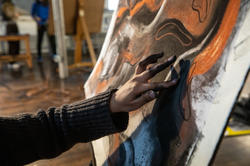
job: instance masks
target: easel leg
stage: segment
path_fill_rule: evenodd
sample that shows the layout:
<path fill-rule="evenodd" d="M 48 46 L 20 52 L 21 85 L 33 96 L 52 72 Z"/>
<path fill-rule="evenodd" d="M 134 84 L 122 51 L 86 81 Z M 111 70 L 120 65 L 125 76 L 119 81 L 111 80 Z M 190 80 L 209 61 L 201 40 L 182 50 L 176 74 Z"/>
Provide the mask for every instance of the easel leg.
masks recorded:
<path fill-rule="evenodd" d="M 74 63 L 80 63 L 82 60 L 82 42 L 80 38 L 78 37 L 76 37 L 75 42 L 76 46 L 75 47 Z"/>
<path fill-rule="evenodd" d="M 96 58 L 94 50 L 90 36 L 86 22 L 84 16 L 80 16 L 81 18 L 81 23 L 83 30 L 83 32 L 87 42 L 90 54 L 93 65 L 97 64 L 96 63 Z"/>
<path fill-rule="evenodd" d="M 88 29 L 84 15 L 84 0 L 78 0 L 79 4 L 79 15 L 77 21 L 77 33 L 75 37 L 75 45 L 76 43 L 75 49 L 74 60 L 74 64 L 69 66 L 69 69 L 72 69 L 78 67 L 93 67 L 96 63 L 96 57 L 93 46 Z M 87 42 L 88 48 L 90 54 L 91 62 L 82 62 L 82 43 L 83 37 L 85 38 Z"/>
<path fill-rule="evenodd" d="M 29 41 L 29 37 L 25 40 L 26 50 L 26 54 L 27 58 L 26 62 L 27 62 L 29 68 L 31 69 L 32 67 L 32 60 L 30 48 Z"/>
<path fill-rule="evenodd" d="M 81 27 L 79 19 L 77 21 L 77 33 L 75 37 L 75 49 L 74 58 L 74 62 L 75 64 L 80 63 L 81 63 L 82 59 L 82 40 Z"/>

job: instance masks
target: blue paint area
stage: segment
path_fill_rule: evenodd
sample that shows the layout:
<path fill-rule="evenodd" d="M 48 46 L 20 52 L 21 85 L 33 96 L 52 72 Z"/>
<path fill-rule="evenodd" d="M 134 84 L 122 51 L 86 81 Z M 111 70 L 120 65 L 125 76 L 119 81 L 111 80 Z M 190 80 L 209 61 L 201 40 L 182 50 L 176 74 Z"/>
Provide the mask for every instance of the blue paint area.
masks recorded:
<path fill-rule="evenodd" d="M 154 110 L 158 110 L 157 117 L 157 125 L 156 123 L 157 132 L 159 139 L 162 151 L 163 159 L 161 162 L 161 165 L 167 165 L 169 159 L 170 153 L 170 145 L 172 141 L 176 139 L 174 143 L 177 148 L 179 144 L 181 144 L 179 137 L 180 129 L 182 124 L 185 119 L 184 114 L 184 110 L 181 102 L 182 102 L 184 95 L 186 91 L 186 82 L 188 74 L 190 67 L 190 62 L 188 61 L 181 61 L 180 64 L 181 71 L 180 72 L 180 79 L 178 84 L 176 88 L 167 89 L 161 92 L 160 97 L 157 101 L 155 105 Z M 174 70 L 172 73 L 172 79 L 177 78 L 178 78 L 178 74 Z M 177 163 L 172 163 L 175 164 Z"/>
<path fill-rule="evenodd" d="M 184 110 L 181 103 L 183 98 L 184 93 L 186 90 L 186 82 L 188 74 L 190 67 L 190 61 L 181 61 L 180 64 L 181 71 L 180 72 L 180 80 L 176 87 L 162 91 L 154 106 L 152 114 L 144 118 L 144 119 L 130 137 L 123 134 L 120 134 L 122 145 L 121 143 L 119 147 L 108 159 L 104 165 L 108 165 L 143 166 L 151 166 L 168 165 L 169 158 L 171 149 L 170 150 L 170 145 L 174 140 L 178 140 L 179 135 L 181 126 L 184 120 L 188 120 L 184 115 Z M 178 78 L 178 73 L 173 69 L 171 79 Z M 185 159 L 185 157 L 181 159 Z"/>

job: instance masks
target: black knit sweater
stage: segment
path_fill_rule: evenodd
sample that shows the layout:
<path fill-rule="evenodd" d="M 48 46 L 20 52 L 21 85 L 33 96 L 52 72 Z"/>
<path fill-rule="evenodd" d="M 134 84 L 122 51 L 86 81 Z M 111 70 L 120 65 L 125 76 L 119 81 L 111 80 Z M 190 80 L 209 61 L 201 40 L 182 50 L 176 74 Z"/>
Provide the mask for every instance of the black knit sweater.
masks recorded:
<path fill-rule="evenodd" d="M 81 142 L 88 142 L 113 133 L 122 131 L 127 128 L 128 120 L 128 113 L 111 113 L 109 107 L 110 96 L 112 92 L 110 91 L 101 94 L 93 98 L 85 100 L 72 104 L 63 106 L 59 108 L 51 108 L 46 112 L 42 110 L 35 114 L 36 115 L 28 114 L 19 115 L 15 117 L 0 117 L 0 165 L 4 166 L 8 165 L 13 166 L 18 165 L 22 165 L 41 159 L 46 159 L 55 157 L 72 147 L 75 144 Z"/>

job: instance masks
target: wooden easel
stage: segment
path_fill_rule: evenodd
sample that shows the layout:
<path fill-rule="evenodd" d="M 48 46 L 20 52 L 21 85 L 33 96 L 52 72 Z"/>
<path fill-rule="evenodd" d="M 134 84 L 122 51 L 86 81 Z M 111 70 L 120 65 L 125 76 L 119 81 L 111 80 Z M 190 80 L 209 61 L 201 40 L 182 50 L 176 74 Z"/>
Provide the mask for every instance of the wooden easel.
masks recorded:
<path fill-rule="evenodd" d="M 81 67 L 94 67 L 94 66 L 96 63 L 96 57 L 93 46 L 88 29 L 86 22 L 84 8 L 84 0 L 78 0 L 78 5 L 79 9 L 78 10 L 77 27 L 75 39 L 76 47 L 75 46 L 74 60 L 74 64 L 68 67 L 71 69 Z M 82 43 L 83 39 L 86 39 L 90 55 L 91 61 L 92 62 L 82 62 Z"/>
<path fill-rule="evenodd" d="M 24 54 L 20 54 L 15 56 L 8 55 L 0 56 L 0 63 L 6 62 L 21 61 L 26 61 L 27 64 L 29 68 L 32 68 L 32 60 L 30 48 L 29 41 L 29 35 L 14 35 L 12 36 L 0 36 L 0 41 L 7 41 L 5 42 L 12 41 L 23 41 L 25 42 L 26 52 Z"/>

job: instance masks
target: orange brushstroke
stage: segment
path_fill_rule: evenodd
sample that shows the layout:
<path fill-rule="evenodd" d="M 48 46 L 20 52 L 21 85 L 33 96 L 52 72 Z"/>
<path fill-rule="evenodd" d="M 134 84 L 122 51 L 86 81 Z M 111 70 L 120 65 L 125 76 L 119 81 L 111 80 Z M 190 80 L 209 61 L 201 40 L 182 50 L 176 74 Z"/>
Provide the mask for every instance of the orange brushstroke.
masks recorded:
<path fill-rule="evenodd" d="M 191 67 L 188 78 L 188 81 L 192 81 L 191 80 L 194 76 L 206 73 L 216 62 L 222 54 L 225 47 L 230 36 L 237 19 L 239 9 L 240 5 L 240 0 L 230 0 L 218 31 L 217 33 L 210 43 L 194 60 Z"/>
<path fill-rule="evenodd" d="M 108 80 L 103 80 L 103 81 L 98 83 L 96 89 L 96 94 L 97 94 L 104 91 L 104 88 L 108 87 L 108 82 L 109 84 Z"/>
<path fill-rule="evenodd" d="M 134 16 L 142 7 L 145 3 L 144 1 L 141 1 L 137 3 L 134 8 L 130 10 L 130 16 Z"/>
<path fill-rule="evenodd" d="M 110 154 L 113 154 L 114 153 L 117 148 L 118 150 L 120 143 L 121 145 L 121 142 L 119 138 L 119 134 L 115 134 L 114 136 L 113 134 L 113 142 L 112 153 Z"/>
<path fill-rule="evenodd" d="M 134 8 L 130 10 L 130 16 L 134 16 L 143 6 L 144 4 L 146 5 L 148 9 L 150 9 L 151 12 L 155 11 L 160 8 L 160 7 L 162 3 L 162 0 L 161 2 L 157 4 L 156 1 L 157 0 L 143 0 L 139 2 L 134 6 Z M 130 4 L 132 4 L 131 2 Z"/>
<path fill-rule="evenodd" d="M 125 11 L 129 9 L 126 7 L 121 7 L 118 12 L 117 17 L 118 18 L 122 17 Z"/>
<path fill-rule="evenodd" d="M 125 51 L 122 53 L 122 55 L 126 60 L 128 62 L 132 65 L 135 65 L 133 64 L 137 63 L 137 61 L 133 54 L 129 52 Z"/>
<path fill-rule="evenodd" d="M 96 68 L 94 74 L 94 78 L 97 78 L 95 79 L 99 78 L 101 72 L 103 68 L 103 62 L 101 59 L 100 61 L 97 65 L 96 63 Z"/>
<path fill-rule="evenodd" d="M 95 94 L 97 94 L 106 90 L 106 89 L 110 83 L 111 82 L 113 81 L 113 78 L 111 78 L 108 80 L 98 81 L 100 77 L 101 72 L 103 69 L 104 64 L 103 60 L 100 60 L 100 62 L 96 64 L 97 66 L 94 72 L 94 74 L 91 78 L 90 82 L 92 83 L 90 84 L 96 85 L 95 92 Z"/>

